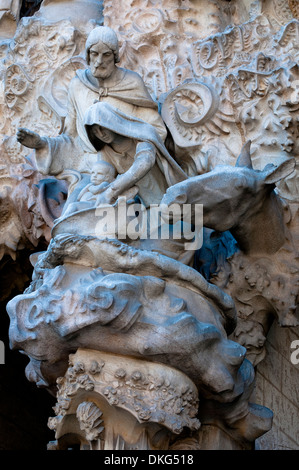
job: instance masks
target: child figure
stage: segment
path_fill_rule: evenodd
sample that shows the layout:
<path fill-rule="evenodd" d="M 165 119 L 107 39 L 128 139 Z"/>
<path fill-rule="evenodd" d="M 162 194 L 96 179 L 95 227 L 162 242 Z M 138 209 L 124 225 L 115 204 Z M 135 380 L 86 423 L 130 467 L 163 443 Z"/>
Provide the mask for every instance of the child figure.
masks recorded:
<path fill-rule="evenodd" d="M 90 182 L 87 186 L 82 189 L 78 196 L 78 201 L 82 202 L 89 201 L 97 201 L 97 195 L 101 193 L 108 187 L 111 182 L 115 180 L 116 175 L 116 171 L 114 167 L 110 163 L 103 161 L 98 161 L 93 165 L 91 173 Z"/>

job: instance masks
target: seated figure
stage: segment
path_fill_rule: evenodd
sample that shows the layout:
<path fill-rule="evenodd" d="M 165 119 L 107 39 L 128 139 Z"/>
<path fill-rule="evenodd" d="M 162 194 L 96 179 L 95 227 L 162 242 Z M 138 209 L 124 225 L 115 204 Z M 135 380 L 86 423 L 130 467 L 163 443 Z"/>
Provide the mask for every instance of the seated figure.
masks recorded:
<path fill-rule="evenodd" d="M 100 160 L 93 163 L 91 170 L 90 182 L 82 188 L 77 197 L 77 200 L 68 204 L 63 213 L 63 218 L 81 210 L 96 208 L 101 205 L 101 195 L 105 193 L 109 186 L 116 178 L 116 171 L 114 166 L 108 162 Z M 126 198 L 128 203 L 132 201 L 139 189 L 135 186 L 121 194 Z"/>
<path fill-rule="evenodd" d="M 84 118 L 85 114 L 95 102 L 107 103 L 129 116 L 133 116 L 151 124 L 164 142 L 167 132 L 163 121 L 159 113 L 157 104 L 151 97 L 142 79 L 137 73 L 118 66 L 119 58 L 119 45 L 116 33 L 108 27 L 100 26 L 92 30 L 87 39 L 85 52 L 88 66 L 87 70 L 78 70 L 76 75 L 70 82 L 68 93 L 67 115 L 64 124 L 62 133 L 55 137 L 42 136 L 26 128 L 20 128 L 17 133 L 17 139 L 22 145 L 35 150 L 36 165 L 39 172 L 46 175 L 58 175 L 66 169 L 71 169 L 84 173 L 88 171 L 88 165 L 90 161 L 90 156 L 96 157 L 97 151 L 89 140 L 84 124 Z"/>

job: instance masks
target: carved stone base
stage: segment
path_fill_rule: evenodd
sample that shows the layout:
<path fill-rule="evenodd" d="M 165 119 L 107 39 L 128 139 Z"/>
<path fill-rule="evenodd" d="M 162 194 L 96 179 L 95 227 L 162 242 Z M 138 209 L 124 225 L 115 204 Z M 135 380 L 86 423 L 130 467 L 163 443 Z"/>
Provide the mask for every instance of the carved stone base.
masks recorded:
<path fill-rule="evenodd" d="M 185 427 L 195 432 L 201 425 L 196 417 L 198 408 L 198 395 L 196 387 L 186 375 L 168 366 L 118 355 L 82 349 L 70 357 L 70 365 L 64 377 L 58 380 L 57 406 L 55 406 L 56 418 L 49 418 L 49 428 L 55 430 L 56 442 L 49 443 L 48 449 L 64 450 L 78 448 L 82 450 L 151 450 L 168 449 L 171 437 L 181 434 Z"/>
<path fill-rule="evenodd" d="M 125 356 L 85 349 L 80 349 L 70 357 L 69 366 L 65 375 L 57 380 L 58 388 L 57 403 L 54 409 L 56 417 L 50 418 L 48 425 L 55 433 L 56 440 L 48 444 L 48 450 L 136 450 L 253 450 L 255 439 L 271 428 L 272 412 L 265 408 L 249 403 L 249 413 L 238 421 L 234 415 L 243 409 L 235 410 L 233 404 L 228 405 L 228 413 L 231 417 L 231 425 L 225 424 L 221 417 L 221 404 L 212 405 L 207 399 L 199 401 L 197 387 L 185 374 L 169 366 Z"/>

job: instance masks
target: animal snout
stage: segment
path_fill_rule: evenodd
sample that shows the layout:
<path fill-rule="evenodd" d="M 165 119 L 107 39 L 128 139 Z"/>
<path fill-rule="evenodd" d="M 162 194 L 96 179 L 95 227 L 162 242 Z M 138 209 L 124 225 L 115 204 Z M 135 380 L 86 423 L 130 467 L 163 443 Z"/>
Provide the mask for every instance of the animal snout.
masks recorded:
<path fill-rule="evenodd" d="M 167 190 L 160 204 L 161 212 L 162 219 L 166 222 L 173 223 L 175 218 L 177 217 L 176 213 L 178 213 L 176 209 L 187 201 L 187 197 L 186 193 L 182 191 L 178 191 L 177 188 L 172 187 Z"/>
<path fill-rule="evenodd" d="M 170 205 L 175 204 L 179 204 L 179 205 L 183 204 L 187 202 L 187 196 L 186 192 L 182 190 L 178 190 L 178 188 L 172 187 L 167 189 L 166 193 L 163 198 L 161 202 L 161 205 L 165 205 L 169 207 Z"/>

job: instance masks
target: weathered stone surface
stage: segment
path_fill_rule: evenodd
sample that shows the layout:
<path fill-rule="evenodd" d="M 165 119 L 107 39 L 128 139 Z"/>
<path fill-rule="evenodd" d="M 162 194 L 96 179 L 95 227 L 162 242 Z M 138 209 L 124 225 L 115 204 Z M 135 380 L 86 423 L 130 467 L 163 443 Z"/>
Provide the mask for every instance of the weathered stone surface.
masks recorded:
<path fill-rule="evenodd" d="M 56 417 L 49 420 L 50 428 L 55 429 L 58 448 L 62 450 L 69 431 L 73 429 L 72 442 L 67 443 L 70 447 L 79 440 L 81 446 L 87 445 L 94 450 L 128 450 L 132 449 L 145 450 L 158 450 L 167 446 L 172 434 L 180 434 L 185 426 L 196 431 L 200 426 L 200 422 L 196 419 L 198 404 L 197 389 L 188 377 L 174 369 L 160 364 L 96 351 L 79 349 L 76 354 L 70 357 L 70 365 L 64 377 L 58 380 L 58 401 L 55 409 Z M 77 418 L 79 425 L 74 424 Z M 115 412 L 111 414 L 111 406 Z"/>

